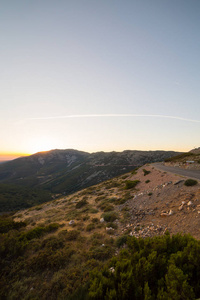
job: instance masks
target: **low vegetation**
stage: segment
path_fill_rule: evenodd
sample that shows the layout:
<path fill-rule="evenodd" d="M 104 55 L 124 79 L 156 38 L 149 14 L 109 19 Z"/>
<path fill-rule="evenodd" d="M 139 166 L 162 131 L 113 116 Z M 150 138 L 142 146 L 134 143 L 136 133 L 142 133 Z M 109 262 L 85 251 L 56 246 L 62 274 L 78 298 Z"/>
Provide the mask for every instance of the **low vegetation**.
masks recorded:
<path fill-rule="evenodd" d="M 144 176 L 148 175 L 148 174 L 151 172 L 145 169 L 143 169 Z"/>
<path fill-rule="evenodd" d="M 99 300 L 108 299 L 118 300 L 145 299 L 156 299 L 163 300 L 174 299 L 178 300 L 187 299 L 197 299 L 200 295 L 200 283 L 197 275 L 200 271 L 200 242 L 187 235 L 182 236 L 179 234 L 171 237 L 167 232 L 165 236 L 159 237 L 142 239 L 138 239 L 131 237 L 123 236 L 116 241 L 118 247 L 126 245 L 126 249 L 122 249 L 118 257 L 114 257 L 100 270 L 96 269 L 90 273 L 89 299 Z"/>
<path fill-rule="evenodd" d="M 20 209 L 32 207 L 33 205 L 37 205 L 52 200 L 52 196 L 51 196 L 50 192 L 43 190 L 34 188 L 34 189 L 21 186 L 12 185 L 8 184 L 0 184 L 0 212 L 6 212 L 20 210 Z"/>
<path fill-rule="evenodd" d="M 195 180 L 191 179 L 187 179 L 184 184 L 186 186 L 193 186 L 197 184 L 198 182 Z"/>
<path fill-rule="evenodd" d="M 163 236 L 142 239 L 124 235 L 115 240 L 107 235 L 93 232 L 98 223 L 98 219 L 94 217 L 85 229 L 90 235 L 85 237 L 80 230 L 74 229 L 69 231 L 61 228 L 59 224 L 52 223 L 46 226 L 36 226 L 31 229 L 26 229 L 27 225 L 12 221 L 12 216 L 0 216 L 1 227 L 0 242 L 0 267 L 1 271 L 0 286 L 0 299 L 53 299 L 99 300 L 110 299 L 114 300 L 145 299 L 175 299 L 179 300 L 186 299 L 196 299 L 200 297 L 200 283 L 198 274 L 200 274 L 200 242 L 188 235 L 176 235 L 170 236 L 168 232 Z M 113 222 L 117 216 L 108 211 L 104 216 L 107 222 L 107 226 L 115 230 L 118 226 Z M 115 251 L 119 251 L 117 257 Z"/>
<path fill-rule="evenodd" d="M 125 183 L 125 189 L 131 189 L 136 187 L 136 185 L 141 181 L 137 180 L 133 180 L 135 181 L 129 180 L 128 179 Z"/>
<path fill-rule="evenodd" d="M 189 152 L 185 152 L 187 153 L 178 154 L 180 155 L 173 156 L 169 158 L 165 159 L 165 162 L 174 162 L 179 161 L 188 157 L 194 156 L 196 154 Z"/>

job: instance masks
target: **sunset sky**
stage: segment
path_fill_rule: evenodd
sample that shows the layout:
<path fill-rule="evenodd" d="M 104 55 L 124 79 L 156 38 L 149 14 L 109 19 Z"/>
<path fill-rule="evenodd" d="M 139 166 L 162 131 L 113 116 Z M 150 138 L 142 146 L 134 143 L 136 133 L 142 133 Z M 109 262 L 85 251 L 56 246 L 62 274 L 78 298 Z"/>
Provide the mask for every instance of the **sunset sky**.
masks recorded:
<path fill-rule="evenodd" d="M 15 156 L 53 149 L 66 149 L 71 148 L 91 152 L 101 151 L 144 150 L 168 150 L 187 151 L 200 145 L 200 1 L 196 0 L 119 0 L 58 0 L 7 0 L 0 3 L 0 108 L 0 160 L 12 154 L 11 158 Z"/>

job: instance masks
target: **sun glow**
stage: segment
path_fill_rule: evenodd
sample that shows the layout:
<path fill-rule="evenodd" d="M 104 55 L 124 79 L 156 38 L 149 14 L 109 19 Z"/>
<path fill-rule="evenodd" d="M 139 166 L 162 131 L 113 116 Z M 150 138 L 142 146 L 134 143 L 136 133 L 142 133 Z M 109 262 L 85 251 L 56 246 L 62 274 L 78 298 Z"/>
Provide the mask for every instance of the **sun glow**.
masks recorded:
<path fill-rule="evenodd" d="M 56 142 L 52 139 L 47 137 L 42 137 L 38 138 L 35 138 L 30 140 L 28 144 L 28 147 L 29 153 L 33 154 L 38 152 L 47 151 L 57 148 L 56 146 Z"/>
<path fill-rule="evenodd" d="M 7 161 L 15 159 L 19 157 L 22 157 L 30 155 L 31 154 L 26 153 L 22 153 L 18 152 L 17 153 L 9 152 L 0 152 L 0 162 L 5 161 Z"/>

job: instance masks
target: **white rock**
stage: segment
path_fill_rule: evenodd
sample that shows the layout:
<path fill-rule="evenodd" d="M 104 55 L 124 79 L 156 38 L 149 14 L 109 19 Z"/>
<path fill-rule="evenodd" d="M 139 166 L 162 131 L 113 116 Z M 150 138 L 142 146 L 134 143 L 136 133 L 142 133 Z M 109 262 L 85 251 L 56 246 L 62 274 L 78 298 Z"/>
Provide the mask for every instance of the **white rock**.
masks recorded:
<path fill-rule="evenodd" d="M 183 209 L 183 205 L 181 205 L 178 209 L 181 211 Z"/>
<path fill-rule="evenodd" d="M 71 225 L 75 224 L 75 221 L 74 220 L 70 220 L 69 225 Z"/>
<path fill-rule="evenodd" d="M 113 273 L 115 272 L 114 266 L 113 268 L 112 266 L 109 270 Z"/>
<path fill-rule="evenodd" d="M 115 230 L 111 227 L 106 227 L 106 231 Z"/>
<path fill-rule="evenodd" d="M 102 224 L 104 222 L 104 218 L 101 218 L 100 221 Z"/>

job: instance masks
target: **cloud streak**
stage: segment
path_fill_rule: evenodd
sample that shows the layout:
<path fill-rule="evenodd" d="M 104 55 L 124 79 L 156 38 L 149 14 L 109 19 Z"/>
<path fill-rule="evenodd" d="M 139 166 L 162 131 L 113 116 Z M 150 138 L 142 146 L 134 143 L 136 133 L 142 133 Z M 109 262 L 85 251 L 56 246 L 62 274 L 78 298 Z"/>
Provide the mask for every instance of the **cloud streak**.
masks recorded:
<path fill-rule="evenodd" d="M 152 114 L 83 114 L 81 115 L 64 115 L 58 116 L 42 117 L 38 117 L 26 119 L 27 120 L 52 120 L 57 119 L 84 118 L 98 118 L 111 117 L 115 118 L 116 117 L 126 117 L 145 118 L 158 118 L 173 119 L 183 121 L 191 122 L 196 123 L 200 123 L 200 120 L 196 120 L 177 116 L 173 116 Z"/>

